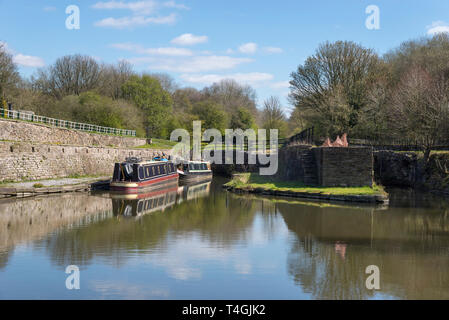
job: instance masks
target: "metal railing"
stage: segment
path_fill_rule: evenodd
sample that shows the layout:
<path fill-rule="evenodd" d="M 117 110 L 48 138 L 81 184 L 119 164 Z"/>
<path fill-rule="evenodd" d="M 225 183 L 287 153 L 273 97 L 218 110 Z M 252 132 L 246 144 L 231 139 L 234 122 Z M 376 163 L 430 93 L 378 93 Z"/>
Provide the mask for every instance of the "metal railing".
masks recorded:
<path fill-rule="evenodd" d="M 136 136 L 136 131 L 134 130 L 119 129 L 115 128 L 105 127 L 90 124 L 80 123 L 64 120 L 56 119 L 48 117 L 36 115 L 34 113 L 22 111 L 12 110 L 8 110 L 0 108 L 0 118 L 15 119 L 46 124 L 60 128 L 79 130 L 90 132 L 110 134 L 116 135 L 129 136 Z"/>
<path fill-rule="evenodd" d="M 314 142 L 314 126 L 310 128 L 306 129 L 299 133 L 289 138 L 286 142 L 286 144 L 298 143 L 299 144 L 312 145 Z"/>

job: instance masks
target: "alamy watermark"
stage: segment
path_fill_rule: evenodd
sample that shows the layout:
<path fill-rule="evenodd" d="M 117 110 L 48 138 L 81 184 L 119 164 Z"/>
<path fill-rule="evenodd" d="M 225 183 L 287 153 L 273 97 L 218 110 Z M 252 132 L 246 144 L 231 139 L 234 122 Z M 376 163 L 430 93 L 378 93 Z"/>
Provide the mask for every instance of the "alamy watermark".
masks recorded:
<path fill-rule="evenodd" d="M 80 288 L 80 271 L 78 266 L 74 265 L 70 265 L 66 267 L 65 273 L 70 275 L 66 278 L 65 284 L 67 289 L 70 290 L 74 290 L 72 289 L 79 290 Z"/>
<path fill-rule="evenodd" d="M 267 150 L 267 129 L 258 129 L 256 134 L 255 130 L 251 129 L 244 130 L 240 129 L 225 129 L 225 142 L 223 145 L 222 133 L 216 129 L 206 129 L 202 134 L 201 125 L 201 121 L 193 121 L 193 144 L 192 149 L 190 143 L 191 139 L 190 134 L 186 129 L 176 129 L 171 133 L 170 140 L 178 142 L 171 150 L 171 154 L 176 162 L 177 159 L 198 161 L 201 160 L 209 161 L 216 164 L 246 164 L 261 164 L 259 171 L 260 175 L 273 175 L 277 173 L 278 167 L 278 129 L 269 129 L 269 150 Z M 247 142 L 247 162 L 245 162 L 245 138 Z M 201 153 L 201 142 L 211 142 L 205 146 Z M 234 153 L 236 158 L 234 163 Z"/>
<path fill-rule="evenodd" d="M 80 10 L 78 6 L 74 5 L 69 5 L 68 7 L 67 5 L 65 12 L 69 15 L 66 19 L 65 24 L 67 29 L 70 30 L 79 30 L 80 28 Z"/>
<path fill-rule="evenodd" d="M 366 19 L 365 21 L 365 25 L 368 30 L 379 30 L 380 28 L 380 10 L 378 6 L 376 5 L 370 5 L 366 7 L 365 12 L 365 13 L 369 15 Z"/>
<path fill-rule="evenodd" d="M 365 272 L 367 274 L 369 274 L 365 282 L 366 288 L 369 290 L 380 290 L 380 271 L 378 266 L 374 265 L 370 265 L 366 267 Z"/>

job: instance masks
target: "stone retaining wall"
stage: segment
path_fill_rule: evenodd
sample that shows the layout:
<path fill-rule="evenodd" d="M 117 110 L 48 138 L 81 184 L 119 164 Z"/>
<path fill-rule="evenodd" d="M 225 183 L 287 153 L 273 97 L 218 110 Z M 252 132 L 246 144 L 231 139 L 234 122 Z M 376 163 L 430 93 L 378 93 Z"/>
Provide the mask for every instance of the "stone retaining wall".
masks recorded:
<path fill-rule="evenodd" d="M 359 147 L 341 148 L 321 147 L 319 148 L 314 148 L 313 151 L 317 165 L 318 180 L 318 184 L 322 186 L 335 187 L 347 187 L 368 186 L 372 187 L 374 174 L 373 169 L 373 151 L 372 147 Z"/>
<path fill-rule="evenodd" d="M 146 140 L 142 138 L 114 136 L 90 133 L 74 130 L 52 127 L 41 124 L 31 123 L 15 120 L 10 120 L 0 119 L 0 140 L 54 144 L 67 145 L 86 146 L 109 147 L 115 147 L 130 148 L 138 146 L 145 145 Z"/>
<path fill-rule="evenodd" d="M 122 161 L 129 157 L 140 157 L 145 159 L 149 159 L 157 155 L 166 154 L 170 154 L 170 150 L 136 149 L 90 147 L 64 146 L 45 144 L 38 144 L 0 141 L 0 181 L 16 181 L 46 179 L 71 176 L 76 175 L 112 175 L 114 163 Z"/>
<path fill-rule="evenodd" d="M 336 186 L 346 187 L 369 186 L 373 185 L 373 149 L 369 147 L 327 148 L 323 147 L 313 148 L 309 146 L 298 145 L 282 148 L 279 153 L 279 169 L 278 176 L 282 179 L 302 182 L 306 185 L 313 185 L 333 187 Z"/>

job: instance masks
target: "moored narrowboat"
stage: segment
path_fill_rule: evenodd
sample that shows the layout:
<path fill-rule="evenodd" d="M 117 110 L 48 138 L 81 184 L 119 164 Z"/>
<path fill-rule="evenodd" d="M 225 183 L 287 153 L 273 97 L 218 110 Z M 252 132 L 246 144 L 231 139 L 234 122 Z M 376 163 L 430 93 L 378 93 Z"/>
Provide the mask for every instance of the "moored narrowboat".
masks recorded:
<path fill-rule="evenodd" d="M 177 181 L 179 176 L 175 165 L 171 160 L 159 161 L 144 161 L 140 159 L 133 158 L 129 158 L 124 162 L 115 164 L 113 176 L 110 186 L 110 190 L 131 193 L 141 192 L 145 189 L 154 187 L 172 181 Z"/>
<path fill-rule="evenodd" d="M 177 171 L 179 175 L 179 180 L 186 182 L 196 182 L 208 180 L 212 179 L 212 173 L 211 166 L 210 162 L 204 161 L 183 161 L 178 165 L 178 169 Z"/>

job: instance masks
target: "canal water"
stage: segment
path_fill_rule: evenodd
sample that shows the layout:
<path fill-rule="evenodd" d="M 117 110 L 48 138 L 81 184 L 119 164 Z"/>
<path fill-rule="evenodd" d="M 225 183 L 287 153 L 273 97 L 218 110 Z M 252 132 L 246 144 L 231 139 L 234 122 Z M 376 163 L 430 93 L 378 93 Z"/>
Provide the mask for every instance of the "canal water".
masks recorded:
<path fill-rule="evenodd" d="M 172 186 L 134 198 L 107 193 L 89 194 L 79 193 L 29 199 L 0 200 L 0 299 L 380 299 L 449 299 L 449 202 L 442 198 L 405 191 L 393 190 L 390 206 L 367 206 L 238 195 L 224 191 L 221 187 L 224 180 L 216 178 L 213 182 L 181 187 Z M 80 289 L 67 290 L 66 285 L 66 268 L 72 265 L 79 267 Z M 372 265 L 379 267 L 379 291 L 366 288 L 366 268 Z"/>

